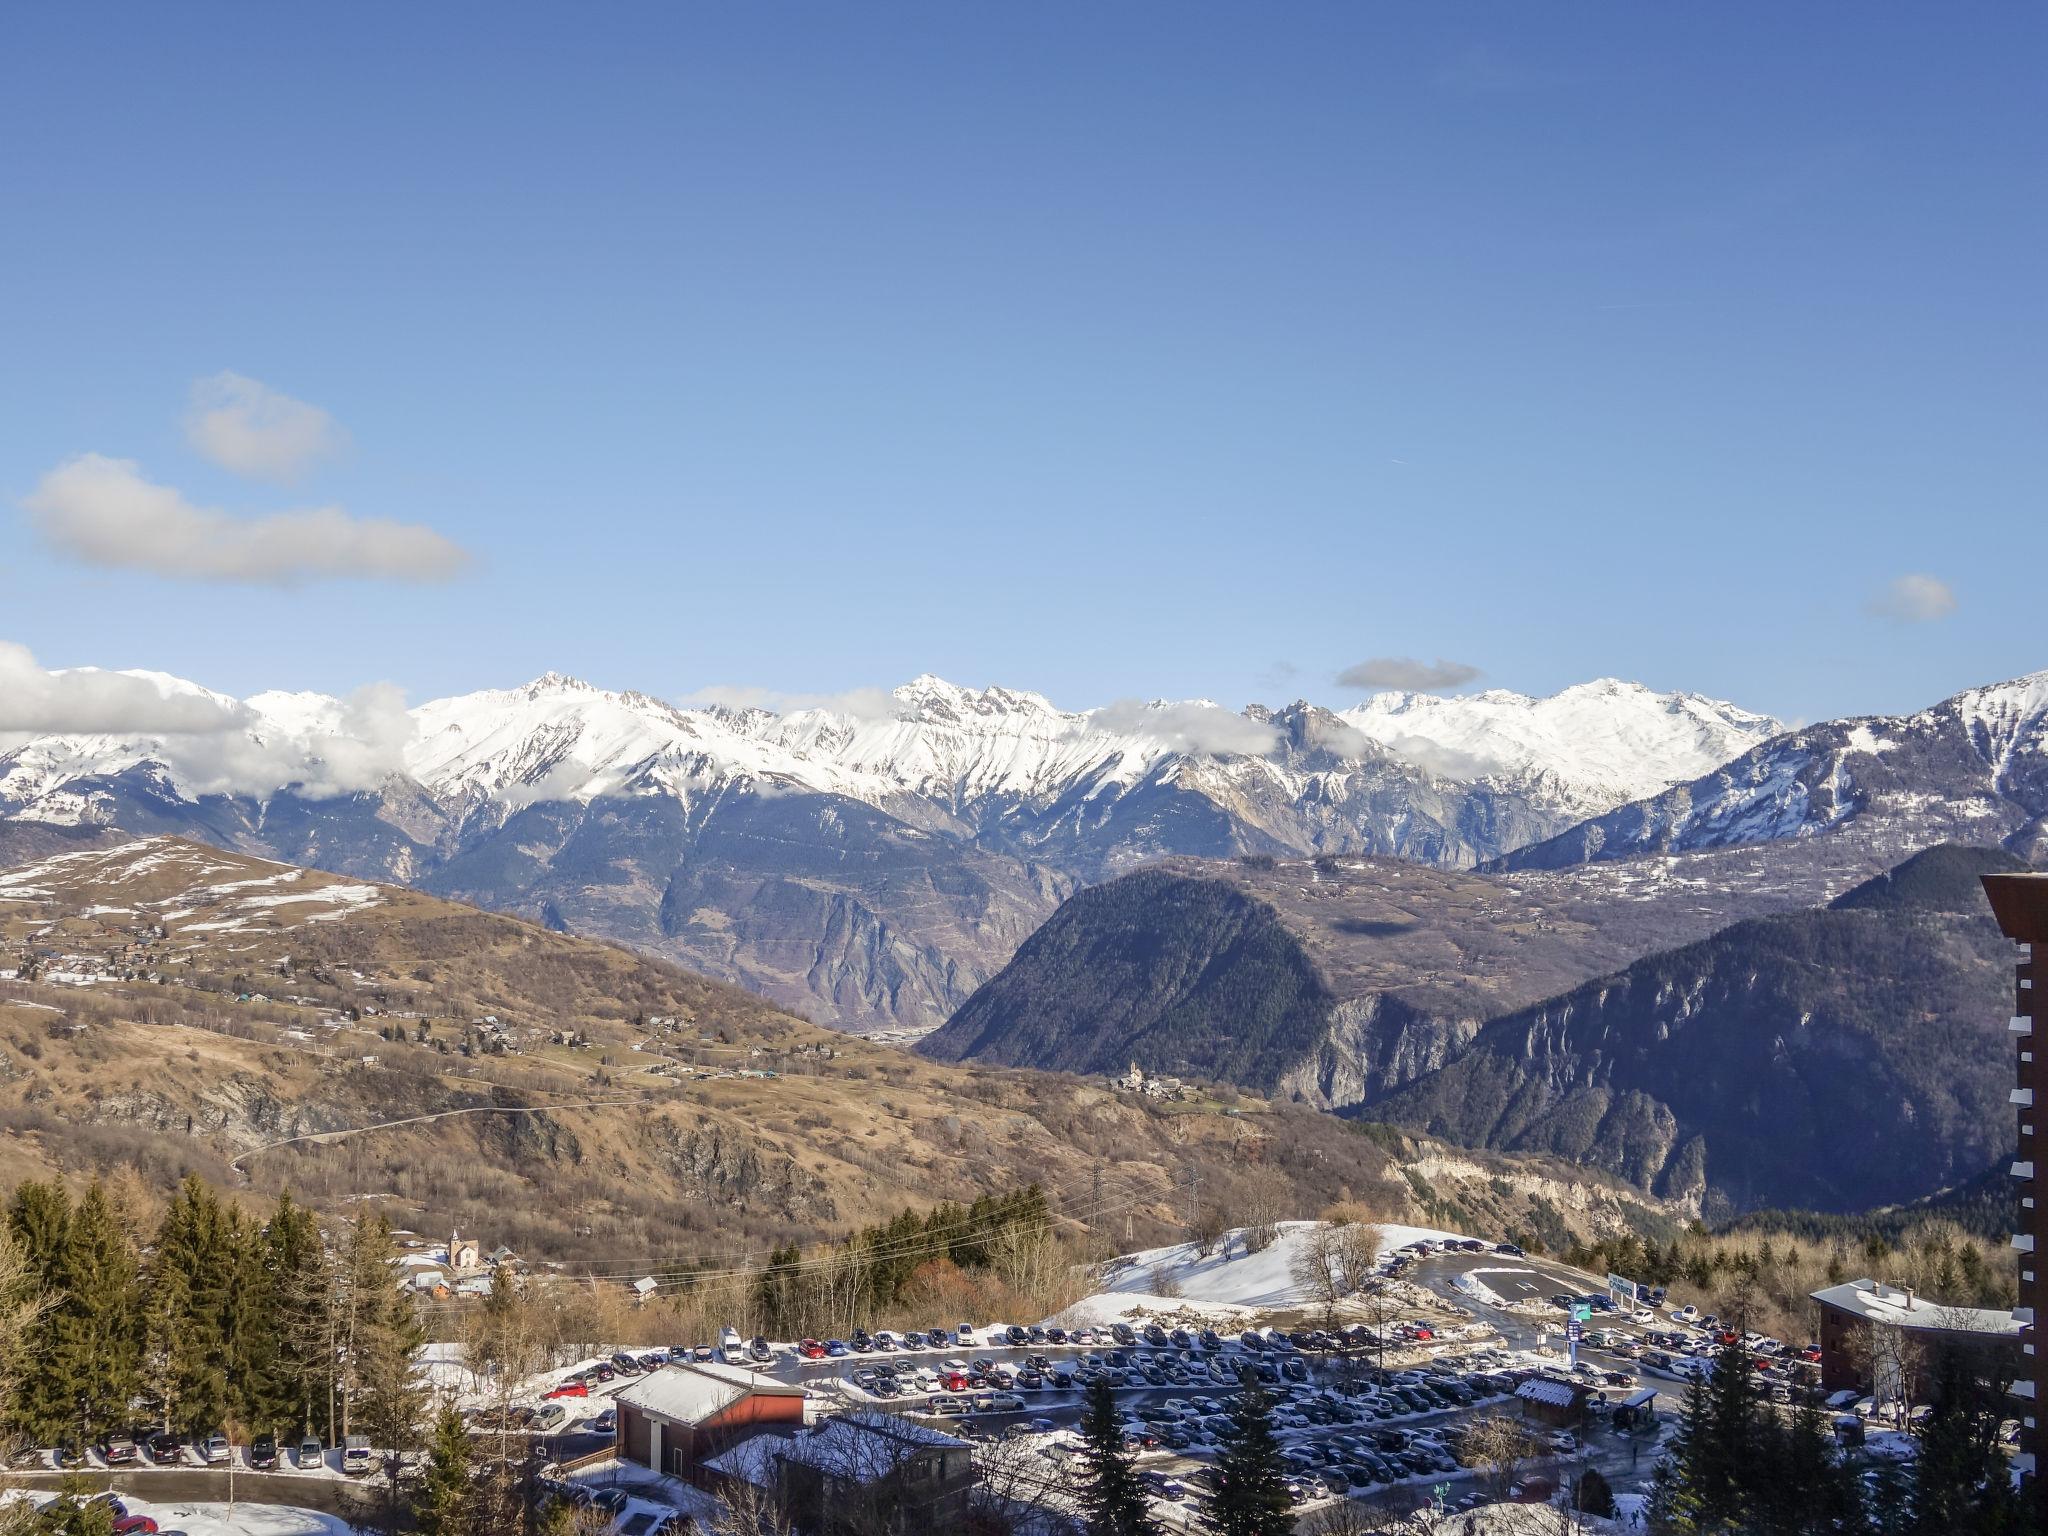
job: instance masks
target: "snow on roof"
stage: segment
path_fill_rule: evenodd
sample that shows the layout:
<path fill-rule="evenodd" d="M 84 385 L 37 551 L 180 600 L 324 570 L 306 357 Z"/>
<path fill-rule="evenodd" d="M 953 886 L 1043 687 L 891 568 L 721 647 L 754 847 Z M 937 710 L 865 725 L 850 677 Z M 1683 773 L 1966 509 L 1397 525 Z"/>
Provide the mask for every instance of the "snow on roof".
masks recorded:
<path fill-rule="evenodd" d="M 1539 1403 L 1557 1407 L 1572 1407 L 1587 1389 L 1571 1383 L 1543 1377 L 1536 1377 L 1524 1382 L 1517 1388 L 1516 1397 L 1525 1402 Z"/>
<path fill-rule="evenodd" d="M 1811 1293 L 1812 1299 L 1842 1309 L 1874 1323 L 1926 1330 L 1980 1333 L 1990 1335 L 2017 1335 L 2023 1327 L 2009 1311 L 1952 1306 L 1874 1280 L 1862 1279 Z"/>
<path fill-rule="evenodd" d="M 711 1363 L 692 1363 L 662 1367 L 615 1393 L 615 1401 L 679 1423 L 699 1423 L 749 1395 L 804 1396 L 803 1389 L 757 1373 Z"/>
<path fill-rule="evenodd" d="M 741 1441 L 730 1449 L 706 1461 L 705 1465 L 711 1470 L 758 1487 L 771 1487 L 775 1479 L 775 1465 L 779 1452 L 793 1443 L 796 1437 L 792 1434 L 765 1430 Z"/>
<path fill-rule="evenodd" d="M 714 1470 L 764 1488 L 774 1483 L 774 1463 L 779 1460 L 800 1462 L 845 1480 L 867 1483 L 886 1476 L 922 1449 L 970 1449 L 968 1443 L 941 1431 L 885 1412 L 858 1411 L 833 1416 L 800 1435 L 766 1432 L 751 1437 L 706 1463 Z"/>

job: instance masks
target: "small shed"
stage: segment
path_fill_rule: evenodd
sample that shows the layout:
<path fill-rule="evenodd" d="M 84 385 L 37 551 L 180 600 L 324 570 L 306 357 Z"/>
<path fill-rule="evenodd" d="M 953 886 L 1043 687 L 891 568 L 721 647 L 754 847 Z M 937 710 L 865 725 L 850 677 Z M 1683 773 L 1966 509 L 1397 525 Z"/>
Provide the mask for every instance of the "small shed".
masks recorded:
<path fill-rule="evenodd" d="M 1551 1377 L 1535 1377 L 1522 1383 L 1516 1390 L 1516 1398 L 1525 1417 L 1556 1428 L 1577 1428 L 1586 1418 L 1586 1404 L 1592 1389 L 1580 1384 Z"/>

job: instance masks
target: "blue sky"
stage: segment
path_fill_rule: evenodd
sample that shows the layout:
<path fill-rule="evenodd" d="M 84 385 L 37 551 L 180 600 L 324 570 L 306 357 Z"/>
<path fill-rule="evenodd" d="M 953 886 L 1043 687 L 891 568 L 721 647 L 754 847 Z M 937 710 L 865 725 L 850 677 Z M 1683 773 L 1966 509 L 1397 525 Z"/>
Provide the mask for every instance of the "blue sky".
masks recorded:
<path fill-rule="evenodd" d="M 561 670 L 675 697 L 708 685 L 833 692 L 923 672 L 1037 688 L 1074 707 L 1128 695 L 1347 701 L 1335 674 L 1369 657 L 1447 658 L 1529 692 L 1608 674 L 1713 693 L 1793 717 L 1915 707 L 1963 686 L 2048 666 L 2040 616 L 2044 13 L 2036 7 L 855 5 L 12 9 L 0 21 L 0 521 L 0 634 L 51 664 L 153 665 L 235 691 L 396 681 L 417 698 Z M 291 585 L 236 579 L 102 520 L 93 547 L 45 478 L 94 453 L 185 506 L 250 520 L 309 506 L 430 529 L 469 558 Z M 229 371 L 322 410 L 329 448 L 284 483 L 207 458 L 188 428 L 194 384 Z M 1873 611 L 1909 575 L 1905 613 Z"/>

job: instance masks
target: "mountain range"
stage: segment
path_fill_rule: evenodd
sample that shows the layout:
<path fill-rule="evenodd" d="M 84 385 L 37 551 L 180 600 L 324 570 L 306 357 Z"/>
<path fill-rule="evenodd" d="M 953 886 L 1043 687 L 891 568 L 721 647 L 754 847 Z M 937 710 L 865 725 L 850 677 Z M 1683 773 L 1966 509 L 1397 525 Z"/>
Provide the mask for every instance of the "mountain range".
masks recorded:
<path fill-rule="evenodd" d="M 1500 856 L 1705 771 L 1772 736 L 1777 723 L 1729 704 L 1605 679 L 1541 699 L 1495 690 L 1453 699 L 1385 693 L 1338 712 L 1305 703 L 1231 711 L 1205 701 L 1129 702 L 1069 713 L 1035 693 L 919 678 L 889 694 L 782 713 L 717 704 L 688 707 L 553 676 L 402 709 L 388 697 L 266 692 L 241 701 L 159 673 L 128 673 L 178 716 L 175 729 L 123 734 L 63 732 L 0 739 L 0 816 L 18 824 L 168 833 L 365 877 L 395 880 L 668 956 L 832 1024 L 918 1033 L 944 1021 L 1075 888 L 1158 856 L 1382 852 L 1456 869 Z"/>

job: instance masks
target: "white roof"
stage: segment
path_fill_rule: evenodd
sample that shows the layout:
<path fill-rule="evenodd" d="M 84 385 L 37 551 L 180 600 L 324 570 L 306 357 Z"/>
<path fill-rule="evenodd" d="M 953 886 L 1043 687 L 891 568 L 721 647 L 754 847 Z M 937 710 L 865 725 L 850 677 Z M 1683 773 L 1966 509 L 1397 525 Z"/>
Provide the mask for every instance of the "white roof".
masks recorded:
<path fill-rule="evenodd" d="M 1878 1323 L 1909 1328 L 1994 1335 L 2018 1335 L 2023 1325 L 2008 1311 L 1951 1306 L 1874 1280 L 1862 1279 L 1811 1293 L 1813 1299 Z"/>
<path fill-rule="evenodd" d="M 697 1424 L 750 1394 L 803 1397 L 804 1389 L 749 1371 L 708 1363 L 663 1366 L 615 1393 L 615 1401 L 679 1423 Z"/>
<path fill-rule="evenodd" d="M 865 1483 L 886 1476 L 921 1449 L 970 1449 L 968 1442 L 897 1416 L 878 1412 L 859 1412 L 833 1416 L 801 1435 L 769 1431 L 751 1437 L 706 1463 L 715 1470 L 761 1487 L 773 1484 L 775 1460 L 799 1461 L 849 1481 Z"/>
<path fill-rule="evenodd" d="M 1570 1383 L 1547 1378 L 1537 1377 L 1524 1382 L 1517 1388 L 1516 1396 L 1524 1401 L 1541 1403 L 1559 1407 L 1572 1407 L 1585 1389 Z"/>

